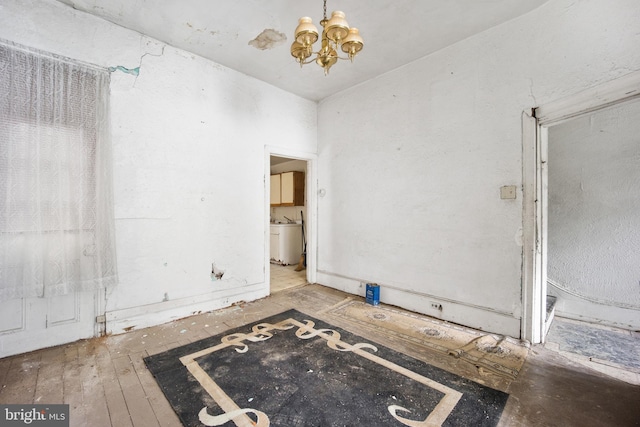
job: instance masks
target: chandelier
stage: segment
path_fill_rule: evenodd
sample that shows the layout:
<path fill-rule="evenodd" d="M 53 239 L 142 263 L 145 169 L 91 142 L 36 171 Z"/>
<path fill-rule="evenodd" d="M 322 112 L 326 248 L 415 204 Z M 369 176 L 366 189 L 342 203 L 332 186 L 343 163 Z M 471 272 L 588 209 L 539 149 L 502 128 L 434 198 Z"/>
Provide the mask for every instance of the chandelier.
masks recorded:
<path fill-rule="evenodd" d="M 357 28 L 350 28 L 342 11 L 332 11 L 331 19 L 327 20 L 326 5 L 326 0 L 324 0 L 324 17 L 320 23 L 323 28 L 321 39 L 321 46 L 319 51 L 313 53 L 313 45 L 319 38 L 318 30 L 310 17 L 303 17 L 299 19 L 299 23 L 295 31 L 295 39 L 291 47 L 291 54 L 301 66 L 308 64 L 314 61 L 324 69 L 324 74 L 328 75 L 330 67 L 340 59 L 353 59 L 362 48 L 364 44 Z M 342 50 L 348 57 L 338 57 L 338 49 Z M 315 54 L 315 58 L 308 59 Z"/>

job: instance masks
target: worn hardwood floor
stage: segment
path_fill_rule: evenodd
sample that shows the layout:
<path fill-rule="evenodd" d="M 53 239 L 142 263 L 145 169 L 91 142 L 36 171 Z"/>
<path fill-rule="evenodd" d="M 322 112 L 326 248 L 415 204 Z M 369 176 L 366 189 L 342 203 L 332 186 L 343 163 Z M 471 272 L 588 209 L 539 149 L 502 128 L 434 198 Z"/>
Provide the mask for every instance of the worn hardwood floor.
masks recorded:
<path fill-rule="evenodd" d="M 136 330 L 120 335 L 87 340 L 7 358 L 0 360 L 0 403 L 69 403 L 72 426 L 180 426 L 180 422 L 144 364 L 144 357 L 216 334 L 293 308 L 318 318 L 323 319 L 323 311 L 347 298 L 347 294 L 317 285 L 302 285 L 276 292 L 264 299 L 194 316 L 151 328 Z M 584 367 L 542 346 L 533 346 L 520 374 L 514 382 L 484 376 L 482 383 L 509 393 L 510 397 L 500 422 L 501 426 L 630 426 L 640 423 L 640 387 L 623 382 Z M 460 362 L 388 342 L 388 346 L 411 356 L 462 375 L 474 368 Z M 374 342 L 385 343 L 368 331 L 351 324 L 327 318 L 331 323 L 348 329 Z"/>

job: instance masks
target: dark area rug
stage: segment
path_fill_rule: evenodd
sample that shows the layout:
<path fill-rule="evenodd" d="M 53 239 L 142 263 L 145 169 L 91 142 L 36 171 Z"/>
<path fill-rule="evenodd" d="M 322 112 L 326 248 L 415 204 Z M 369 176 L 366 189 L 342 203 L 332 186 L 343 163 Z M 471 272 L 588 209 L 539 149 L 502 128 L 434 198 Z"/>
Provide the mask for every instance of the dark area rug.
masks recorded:
<path fill-rule="evenodd" d="M 356 335 L 294 310 L 290 310 L 257 322 L 187 345 L 145 358 L 146 365 L 156 379 L 168 400 L 185 426 L 219 425 L 226 426 L 361 426 L 493 426 L 497 424 L 508 397 L 505 393 L 484 386 L 379 345 L 373 345 Z"/>

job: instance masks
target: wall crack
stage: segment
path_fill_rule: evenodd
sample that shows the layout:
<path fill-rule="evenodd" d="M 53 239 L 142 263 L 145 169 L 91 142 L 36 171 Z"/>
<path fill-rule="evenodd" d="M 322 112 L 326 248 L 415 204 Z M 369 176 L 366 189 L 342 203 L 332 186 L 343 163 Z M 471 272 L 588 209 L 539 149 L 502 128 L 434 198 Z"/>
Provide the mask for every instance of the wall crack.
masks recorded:
<path fill-rule="evenodd" d="M 534 102 L 534 107 L 537 107 L 538 105 L 537 100 L 533 92 L 533 84 L 534 86 L 533 79 L 531 78 L 529 78 L 529 89 L 530 95 Z"/>
<path fill-rule="evenodd" d="M 138 66 L 134 68 L 128 68 L 124 66 L 120 65 L 109 67 L 108 70 L 111 73 L 118 71 L 135 76 L 135 81 L 134 79 L 133 87 L 134 87 L 141 70 L 144 57 L 148 55 L 153 56 L 159 57 L 164 55 L 164 52 L 166 45 L 162 45 L 161 51 L 157 54 L 149 52 L 146 52 L 140 56 L 140 58 Z"/>

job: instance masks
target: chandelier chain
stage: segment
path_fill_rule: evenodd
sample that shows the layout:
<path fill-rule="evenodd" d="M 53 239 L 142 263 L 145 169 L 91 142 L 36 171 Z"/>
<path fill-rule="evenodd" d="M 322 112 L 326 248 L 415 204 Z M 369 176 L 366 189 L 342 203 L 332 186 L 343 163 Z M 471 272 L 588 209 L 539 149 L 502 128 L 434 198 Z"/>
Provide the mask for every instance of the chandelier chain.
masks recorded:
<path fill-rule="evenodd" d="M 326 0 L 324 0 L 324 4 L 323 9 L 324 15 L 323 15 L 325 22 L 327 19 L 327 11 Z"/>

